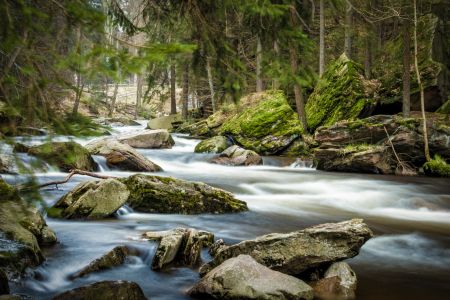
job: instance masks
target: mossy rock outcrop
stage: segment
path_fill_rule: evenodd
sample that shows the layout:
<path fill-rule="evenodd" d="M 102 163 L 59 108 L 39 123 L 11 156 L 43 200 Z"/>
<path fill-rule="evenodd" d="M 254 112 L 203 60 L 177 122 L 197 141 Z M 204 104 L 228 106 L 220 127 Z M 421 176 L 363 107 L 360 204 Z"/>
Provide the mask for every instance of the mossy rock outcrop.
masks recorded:
<path fill-rule="evenodd" d="M 270 91 L 261 94 L 260 101 L 253 106 L 242 110 L 227 120 L 222 126 L 220 130 L 222 135 L 229 136 L 238 144 L 244 148 L 257 152 L 258 154 L 269 155 L 275 154 L 285 149 L 288 145 L 301 136 L 302 132 L 302 126 L 295 111 L 291 108 L 284 95 L 281 91 Z"/>
<path fill-rule="evenodd" d="M 48 163 L 57 166 L 62 171 L 68 172 L 73 169 L 78 169 L 88 171 L 97 171 L 98 166 L 90 155 L 89 151 L 79 144 L 75 142 L 49 142 L 41 145 L 30 147 L 27 153 L 42 159 Z"/>
<path fill-rule="evenodd" d="M 425 163 L 423 167 L 424 173 L 429 176 L 440 177 L 449 177 L 450 179 L 450 164 L 449 164 L 443 159 L 440 156 L 436 155 L 432 160 Z"/>
<path fill-rule="evenodd" d="M 19 197 L 17 190 L 0 179 L 0 267 L 4 268 L 11 276 L 16 276 L 22 274 L 27 267 L 35 266 L 41 263 L 44 259 L 40 246 L 54 244 L 56 241 L 56 235 L 47 225 L 44 219 L 37 209 L 31 206 Z"/>
<path fill-rule="evenodd" d="M 81 183 L 78 185 L 70 192 L 61 198 L 48 212 L 49 216 L 57 218 L 76 219 L 98 219 L 105 218 L 112 215 L 121 207 L 125 204 L 130 193 L 125 185 L 118 180 L 111 178 L 98 181 L 89 181 Z"/>
<path fill-rule="evenodd" d="M 351 60 L 343 53 L 336 61 L 331 64 L 318 82 L 313 92 L 309 97 L 305 109 L 306 111 L 307 125 L 310 131 L 313 131 L 320 126 L 324 126 L 331 125 L 341 120 L 354 119 L 364 116 L 368 116 L 374 106 L 373 91 L 366 82 L 362 74 L 362 69 L 358 64 Z"/>
<path fill-rule="evenodd" d="M 195 150 L 196 153 L 219 153 L 223 151 L 230 146 L 231 146 L 231 144 L 227 137 L 221 136 L 216 136 L 202 141 L 196 145 Z"/>
<path fill-rule="evenodd" d="M 227 213 L 240 212 L 248 210 L 246 203 L 237 199 L 230 193 L 221 189 L 215 188 L 203 183 L 186 181 L 169 177 L 163 177 L 137 174 L 120 180 L 128 187 L 130 194 L 127 203 L 131 207 L 137 211 L 153 213 L 199 214 L 204 213 Z"/>

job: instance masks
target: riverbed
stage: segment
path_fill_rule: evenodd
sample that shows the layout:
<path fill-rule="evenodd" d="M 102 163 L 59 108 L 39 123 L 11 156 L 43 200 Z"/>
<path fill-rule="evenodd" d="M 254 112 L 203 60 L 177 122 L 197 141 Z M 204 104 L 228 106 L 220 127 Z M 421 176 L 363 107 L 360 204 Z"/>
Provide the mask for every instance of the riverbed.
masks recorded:
<path fill-rule="evenodd" d="M 139 239 L 142 232 L 165 230 L 180 226 L 209 230 L 230 244 L 271 232 L 287 232 L 326 222 L 334 222 L 354 218 L 363 218 L 375 233 L 375 237 L 366 243 L 358 256 L 347 261 L 356 272 L 358 277 L 357 299 L 446 299 L 450 293 L 450 181 L 446 179 L 419 177 L 405 177 L 323 172 L 297 162 L 271 157 L 264 157 L 264 165 L 248 167 L 229 167 L 207 163 L 212 154 L 194 154 L 194 147 L 200 141 L 181 135 L 173 135 L 176 144 L 172 149 L 138 151 L 163 168 L 157 175 L 204 182 L 231 192 L 248 203 L 249 212 L 236 214 L 187 216 L 183 215 L 137 213 L 126 207 L 122 207 L 115 218 L 99 221 L 74 221 L 47 219 L 47 223 L 57 233 L 59 244 L 44 251 L 47 260 L 25 279 L 11 285 L 12 292 L 26 294 L 38 299 L 50 299 L 55 295 L 69 289 L 102 280 L 128 280 L 137 282 L 147 296 L 153 299 L 190 299 L 184 294 L 199 278 L 197 270 L 188 268 L 170 268 L 161 272 L 154 272 L 149 268 L 157 244 Z M 90 262 L 118 245 L 123 244 L 135 248 L 140 256 L 132 257 L 122 266 L 70 281 L 69 276 Z M 41 195 L 45 205 L 51 205 L 80 182 L 93 179 L 79 175 L 66 184 L 41 190 Z M 68 175 L 51 168 L 47 171 L 34 174 L 41 183 L 62 178 Z M 108 169 L 102 157 L 94 157 L 100 165 L 102 174 L 116 176 L 127 176 L 134 173 Z M 115 127 L 115 133 L 129 132 L 142 130 L 145 125 L 143 121 L 141 126 Z M 44 136 L 25 140 L 28 144 L 36 144 L 45 141 Z M 3 176 L 11 183 L 20 181 L 24 176 Z M 75 139 L 78 143 L 85 144 L 92 139 Z M 66 140 L 70 137 L 57 137 L 58 140 Z M 206 250 L 202 258 L 209 259 Z"/>

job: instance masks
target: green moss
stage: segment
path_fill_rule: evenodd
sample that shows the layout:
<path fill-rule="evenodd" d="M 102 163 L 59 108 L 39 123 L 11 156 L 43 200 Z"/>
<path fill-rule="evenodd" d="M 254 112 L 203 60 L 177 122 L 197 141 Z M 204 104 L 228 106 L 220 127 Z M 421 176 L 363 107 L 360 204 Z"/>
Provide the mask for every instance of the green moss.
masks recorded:
<path fill-rule="evenodd" d="M 223 136 L 216 136 L 209 139 L 201 141 L 200 143 L 196 145 L 195 150 L 196 153 L 219 153 L 223 151 L 228 147 L 230 143 L 229 143 L 227 138 Z"/>
<path fill-rule="evenodd" d="M 362 143 L 360 144 L 351 144 L 347 145 L 342 149 L 342 153 L 345 154 L 357 152 L 361 152 L 376 149 L 378 146 L 372 144 Z"/>
<path fill-rule="evenodd" d="M 423 167 L 425 174 L 429 176 L 446 177 L 450 177 L 450 165 L 442 158 L 438 155 L 435 155 L 433 159 L 430 161 L 425 163 Z"/>
<path fill-rule="evenodd" d="M 1 201 L 18 200 L 19 198 L 18 191 L 13 187 L 5 182 L 0 177 L 0 203 Z"/>
<path fill-rule="evenodd" d="M 362 70 L 360 66 L 347 58 L 344 53 L 341 57 L 331 64 L 317 84 L 313 92 L 309 97 L 305 108 L 308 128 L 313 131 L 320 126 L 332 125 L 338 121 L 355 119 L 360 116 L 366 107 L 373 104 L 374 100 L 366 95 L 362 74 Z"/>

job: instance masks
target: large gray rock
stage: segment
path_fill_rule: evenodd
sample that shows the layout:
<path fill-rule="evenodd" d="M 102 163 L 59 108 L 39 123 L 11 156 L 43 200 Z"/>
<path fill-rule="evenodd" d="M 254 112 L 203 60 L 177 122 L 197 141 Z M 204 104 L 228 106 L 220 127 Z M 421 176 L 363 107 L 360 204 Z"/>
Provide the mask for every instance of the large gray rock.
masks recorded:
<path fill-rule="evenodd" d="M 133 282 L 127 281 L 101 281 L 88 285 L 77 288 L 63 293 L 54 297 L 53 300 L 126 300 L 143 300 L 147 299 L 139 285 Z"/>
<path fill-rule="evenodd" d="M 223 151 L 228 148 L 231 144 L 227 138 L 223 136 L 216 136 L 202 141 L 196 145 L 195 150 L 196 153 L 219 153 Z"/>
<path fill-rule="evenodd" d="M 36 266 L 41 263 L 44 259 L 41 249 L 42 246 L 51 245 L 57 242 L 56 235 L 47 225 L 44 219 L 38 210 L 30 205 L 19 197 L 18 191 L 11 186 L 7 184 L 0 178 L 0 267 L 13 276 L 21 275 L 27 267 Z"/>
<path fill-rule="evenodd" d="M 227 213 L 240 212 L 248 210 L 246 203 L 237 199 L 230 193 L 221 189 L 215 188 L 203 183 L 186 181 L 169 177 L 164 177 L 138 174 L 120 180 L 128 187 L 130 193 L 128 204 L 137 211 L 153 213 L 168 213 L 189 214 L 212 213 Z"/>
<path fill-rule="evenodd" d="M 349 299 L 356 299 L 357 278 L 355 273 L 346 262 L 335 262 L 327 269 L 323 278 L 312 284 L 313 289 L 316 297 L 320 299 L 342 299 L 340 300 Z"/>
<path fill-rule="evenodd" d="M 91 219 L 95 219 L 104 218 L 112 215 L 121 207 L 125 204 L 130 194 L 125 185 L 118 180 L 111 178 L 98 181 L 90 181 L 81 183 L 74 188 L 75 189 L 64 196 L 48 211 L 50 217 L 54 217 L 70 219 L 82 218 Z"/>
<path fill-rule="evenodd" d="M 102 125 L 117 126 L 140 126 L 141 124 L 129 118 L 125 117 L 112 117 L 110 118 L 102 118 L 94 119 L 93 121 L 97 123 Z"/>
<path fill-rule="evenodd" d="M 223 246 L 217 251 L 213 260 L 207 264 L 201 267 L 200 272 L 203 276 L 212 269 L 231 257 L 235 257 L 241 254 L 247 254 L 251 256 L 260 263 L 274 270 L 293 275 L 297 275 L 309 269 L 315 268 L 348 258 L 356 256 L 365 242 L 373 236 L 372 232 L 362 219 L 353 219 L 347 221 L 317 225 L 306 229 L 284 234 L 275 233 L 261 236 L 253 240 L 247 240 L 231 246 Z"/>
<path fill-rule="evenodd" d="M 3 153 L 4 154 L 0 153 L 0 174 L 12 174 L 16 173 L 14 169 L 14 157 L 11 155 Z"/>
<path fill-rule="evenodd" d="M 144 233 L 143 237 L 150 240 L 159 240 L 160 242 L 152 262 L 152 270 L 159 270 L 170 264 L 175 264 L 185 266 L 196 266 L 200 261 L 200 255 L 203 248 L 211 245 L 214 239 L 214 235 L 211 232 L 201 231 L 191 228 L 175 228 L 177 229 L 160 232 L 150 232 Z"/>
<path fill-rule="evenodd" d="M 117 140 L 107 138 L 91 142 L 85 146 L 92 155 L 100 155 L 106 158 L 107 166 L 118 168 L 127 171 L 135 171 L 152 172 L 161 171 L 162 168 L 149 160 L 139 153 L 129 145 L 118 142 Z"/>
<path fill-rule="evenodd" d="M 313 299 L 314 296 L 312 288 L 299 279 L 270 269 L 258 263 L 250 255 L 241 255 L 227 260 L 210 272 L 187 293 L 193 296 L 208 296 L 217 299 L 278 299 L 282 300 L 287 299 Z"/>
<path fill-rule="evenodd" d="M 220 155 L 219 155 L 211 160 L 212 164 L 213 163 L 224 165 L 242 166 L 257 165 L 261 165 L 263 162 L 262 157 L 255 152 L 251 150 L 247 150 L 240 147 L 236 145 L 234 145 L 224 150 Z"/>
<path fill-rule="evenodd" d="M 113 249 L 99 258 L 94 260 L 88 265 L 84 267 L 79 271 L 72 275 L 71 278 L 73 279 L 85 276 L 91 273 L 97 272 L 115 267 L 116 266 L 122 265 L 125 261 L 130 252 L 126 246 L 118 246 Z"/>
<path fill-rule="evenodd" d="M 153 149 L 154 148 L 160 149 L 161 148 L 171 148 L 175 144 L 170 134 L 167 130 L 163 129 L 156 130 L 144 130 L 137 133 L 126 134 L 118 137 L 118 141 L 127 144 L 132 147 L 137 148 Z"/>

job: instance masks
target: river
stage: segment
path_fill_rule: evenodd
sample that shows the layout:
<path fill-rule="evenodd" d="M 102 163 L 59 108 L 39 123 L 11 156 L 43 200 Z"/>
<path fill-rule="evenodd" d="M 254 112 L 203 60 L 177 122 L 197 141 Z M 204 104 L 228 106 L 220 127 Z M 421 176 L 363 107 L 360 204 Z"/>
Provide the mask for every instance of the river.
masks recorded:
<path fill-rule="evenodd" d="M 12 292 L 26 294 L 38 299 L 49 299 L 60 292 L 100 280 L 130 280 L 138 283 L 150 299 L 189 299 L 184 293 L 199 279 L 197 271 L 189 268 L 170 268 L 162 272 L 155 272 L 150 269 L 151 260 L 156 249 L 156 242 L 140 241 L 139 236 L 146 231 L 168 230 L 178 226 L 192 227 L 210 231 L 228 243 L 233 243 L 271 232 L 287 232 L 326 222 L 334 222 L 356 217 L 365 219 L 376 235 L 366 243 L 358 256 L 347 261 L 356 272 L 358 277 L 357 299 L 446 299 L 450 293 L 450 180 L 444 179 L 417 177 L 406 177 L 322 172 L 285 159 L 264 157 L 264 165 L 253 167 L 228 167 L 207 163 L 212 154 L 195 154 L 193 150 L 198 141 L 181 135 L 174 135 L 175 145 L 172 149 L 158 150 L 138 150 L 165 170 L 157 175 L 204 182 L 234 193 L 237 198 L 247 202 L 251 211 L 237 214 L 186 216 L 182 215 L 137 213 L 126 207 L 122 207 L 115 218 L 99 221 L 74 221 L 47 219 L 47 223 L 57 234 L 59 241 L 57 245 L 44 251 L 47 260 L 25 279 L 11 285 Z M 109 270 L 97 273 L 72 281 L 68 276 L 121 243 L 139 250 L 139 256 L 129 258 L 125 265 Z M 92 179 L 80 176 L 57 188 L 50 187 L 40 192 L 46 205 L 51 205 L 80 182 Z M 40 182 L 64 178 L 66 174 L 51 170 L 35 174 Z M 127 176 L 133 173 L 110 170 L 101 157 L 95 157 L 105 175 Z M 145 127 L 141 126 L 116 127 L 114 132 L 119 133 L 141 130 Z M 42 143 L 46 138 L 36 137 L 24 141 L 30 144 Z M 11 183 L 20 181 L 23 177 L 3 176 Z M 78 143 L 85 144 L 90 139 L 75 139 Z M 204 250 L 204 260 L 209 258 Z M 69 137 L 57 137 L 59 141 Z"/>

